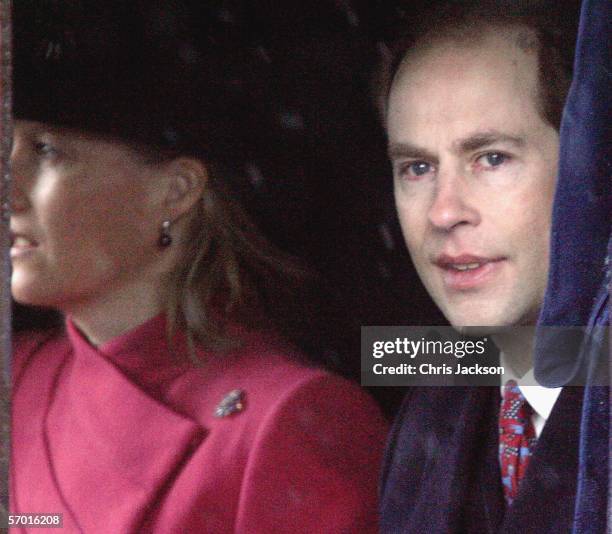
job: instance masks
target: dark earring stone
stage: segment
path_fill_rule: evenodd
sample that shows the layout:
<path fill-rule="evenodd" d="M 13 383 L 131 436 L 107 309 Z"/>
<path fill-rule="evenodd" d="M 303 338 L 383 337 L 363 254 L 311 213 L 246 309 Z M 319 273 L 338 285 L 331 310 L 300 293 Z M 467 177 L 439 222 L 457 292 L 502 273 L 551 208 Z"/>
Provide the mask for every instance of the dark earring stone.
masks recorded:
<path fill-rule="evenodd" d="M 172 242 L 172 238 L 169 232 L 170 225 L 170 221 L 164 221 L 162 224 L 162 228 L 160 234 L 158 242 L 159 247 L 164 248 L 170 246 Z"/>

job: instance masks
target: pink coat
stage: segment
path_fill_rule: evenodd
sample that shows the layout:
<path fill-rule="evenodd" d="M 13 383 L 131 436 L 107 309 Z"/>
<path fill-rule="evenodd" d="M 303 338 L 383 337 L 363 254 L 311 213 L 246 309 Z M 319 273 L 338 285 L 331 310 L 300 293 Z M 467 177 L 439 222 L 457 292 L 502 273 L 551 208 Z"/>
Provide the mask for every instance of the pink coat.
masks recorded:
<path fill-rule="evenodd" d="M 210 363 L 199 368 L 172 355 L 184 350 L 184 340 L 177 339 L 177 350 L 167 349 L 164 318 L 160 316 L 97 349 L 91 346 L 68 320 L 66 331 L 17 337 L 14 370 L 11 513 L 63 513 L 63 532 L 108 533 L 317 533 L 364 533 L 377 531 L 377 481 L 387 426 L 374 402 L 357 386 L 326 372 L 297 363 L 261 334 L 249 334 L 245 346 L 228 356 L 199 354 Z M 229 416 L 215 417 L 215 410 L 233 389 L 242 391 L 243 407 L 229 401 Z"/>

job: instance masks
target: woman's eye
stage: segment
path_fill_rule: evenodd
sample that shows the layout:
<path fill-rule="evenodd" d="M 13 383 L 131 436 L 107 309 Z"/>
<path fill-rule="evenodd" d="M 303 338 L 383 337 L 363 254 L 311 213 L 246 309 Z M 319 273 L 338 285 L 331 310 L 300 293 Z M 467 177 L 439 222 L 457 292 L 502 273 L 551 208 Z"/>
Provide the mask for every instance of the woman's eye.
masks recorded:
<path fill-rule="evenodd" d="M 34 144 L 34 148 L 37 154 L 45 156 L 53 156 L 58 154 L 60 152 L 54 146 L 48 143 L 40 141 Z"/>
<path fill-rule="evenodd" d="M 490 152 L 483 155 L 478 158 L 478 163 L 485 167 L 495 167 L 499 166 L 508 160 L 510 158 L 505 154 L 497 152 Z"/>

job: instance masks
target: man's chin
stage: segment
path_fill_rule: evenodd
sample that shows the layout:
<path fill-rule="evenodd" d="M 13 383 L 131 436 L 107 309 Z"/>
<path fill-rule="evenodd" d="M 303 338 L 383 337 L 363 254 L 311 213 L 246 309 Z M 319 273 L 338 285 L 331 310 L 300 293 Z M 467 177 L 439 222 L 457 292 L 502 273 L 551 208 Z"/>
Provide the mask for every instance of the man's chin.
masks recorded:
<path fill-rule="evenodd" d="M 506 331 L 510 329 L 511 325 L 493 325 L 489 326 L 475 325 L 470 324 L 466 325 L 451 324 L 453 328 L 462 335 L 470 337 L 481 337 L 498 334 Z"/>
<path fill-rule="evenodd" d="M 462 335 L 477 337 L 481 337 L 501 333 L 508 330 L 513 326 L 512 322 L 508 321 L 508 316 L 497 313 L 482 313 L 486 310 L 478 310 L 472 309 L 470 310 L 461 310 L 461 313 L 457 313 L 458 310 L 450 310 L 449 313 L 445 314 L 447 319 L 453 328 Z"/>
<path fill-rule="evenodd" d="M 536 324 L 540 309 L 534 306 L 531 310 L 520 315 L 516 313 L 505 313 L 500 309 L 485 309 L 477 310 L 473 308 L 460 310 L 454 309 L 450 310 L 447 308 L 445 315 L 450 324 L 455 330 L 464 335 L 481 337 L 487 335 L 504 334 L 518 327 L 532 327 Z"/>

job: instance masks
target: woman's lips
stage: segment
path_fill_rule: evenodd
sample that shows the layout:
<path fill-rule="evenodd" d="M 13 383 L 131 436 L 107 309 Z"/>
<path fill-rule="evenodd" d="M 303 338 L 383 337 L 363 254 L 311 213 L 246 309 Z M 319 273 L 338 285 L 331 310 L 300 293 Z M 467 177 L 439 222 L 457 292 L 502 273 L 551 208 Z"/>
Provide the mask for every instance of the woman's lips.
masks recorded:
<path fill-rule="evenodd" d="M 11 244 L 10 255 L 12 259 L 28 254 L 35 249 L 38 245 L 35 241 L 22 235 L 16 234 L 11 234 Z"/>
<path fill-rule="evenodd" d="M 457 256 L 442 255 L 436 259 L 435 263 L 442 271 L 442 276 L 444 284 L 448 289 L 456 291 L 474 289 L 484 286 L 499 273 L 505 260 L 503 257 L 489 258 L 465 254 Z"/>

